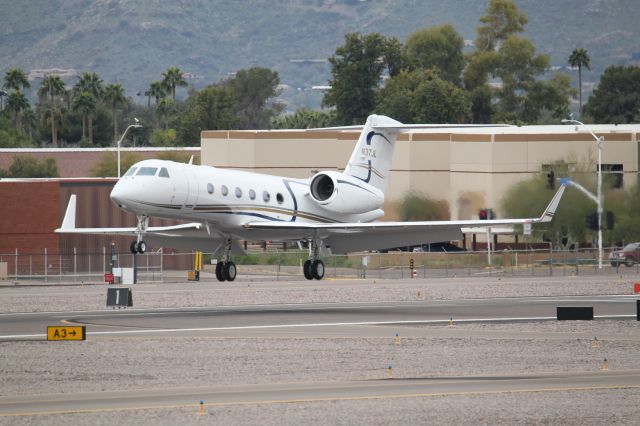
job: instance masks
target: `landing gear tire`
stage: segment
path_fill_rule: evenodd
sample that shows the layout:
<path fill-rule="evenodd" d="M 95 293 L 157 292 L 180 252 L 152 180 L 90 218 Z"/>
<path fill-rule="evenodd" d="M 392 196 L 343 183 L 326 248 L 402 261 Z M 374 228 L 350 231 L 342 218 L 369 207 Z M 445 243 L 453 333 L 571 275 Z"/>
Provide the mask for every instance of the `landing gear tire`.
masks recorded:
<path fill-rule="evenodd" d="M 229 261 L 224 266 L 223 273 L 223 277 L 228 281 L 234 281 L 236 277 L 237 271 L 236 266 L 233 262 Z"/>
<path fill-rule="evenodd" d="M 314 278 L 311 272 L 311 260 L 306 260 L 303 265 L 303 270 L 304 276 L 307 280 L 311 280 Z"/>
<path fill-rule="evenodd" d="M 130 246 L 130 250 L 132 254 L 136 254 L 137 252 L 137 246 L 138 244 L 136 240 L 132 241 Z"/>
<path fill-rule="evenodd" d="M 224 264 L 223 262 L 218 262 L 216 265 L 215 271 L 217 280 L 223 282 L 221 281 L 225 281 L 225 278 L 223 274 Z"/>
<path fill-rule="evenodd" d="M 137 252 L 141 254 L 145 253 L 147 249 L 147 247 L 146 242 L 142 241 L 141 241 L 137 243 Z"/>
<path fill-rule="evenodd" d="M 311 265 L 311 274 L 315 279 L 320 280 L 324 277 L 325 271 L 325 267 L 324 263 L 320 260 L 315 260 Z"/>

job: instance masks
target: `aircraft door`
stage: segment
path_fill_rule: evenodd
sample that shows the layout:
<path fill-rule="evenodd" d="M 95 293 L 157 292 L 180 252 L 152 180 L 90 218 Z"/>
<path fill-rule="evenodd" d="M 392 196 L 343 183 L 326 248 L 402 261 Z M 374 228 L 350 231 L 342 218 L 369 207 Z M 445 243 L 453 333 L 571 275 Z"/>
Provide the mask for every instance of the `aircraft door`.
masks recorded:
<path fill-rule="evenodd" d="M 187 196 L 185 202 L 185 207 L 193 209 L 197 205 L 198 199 L 198 195 L 199 191 L 197 178 L 194 172 L 188 170 L 186 171 L 187 185 L 188 183 L 187 190 Z"/>

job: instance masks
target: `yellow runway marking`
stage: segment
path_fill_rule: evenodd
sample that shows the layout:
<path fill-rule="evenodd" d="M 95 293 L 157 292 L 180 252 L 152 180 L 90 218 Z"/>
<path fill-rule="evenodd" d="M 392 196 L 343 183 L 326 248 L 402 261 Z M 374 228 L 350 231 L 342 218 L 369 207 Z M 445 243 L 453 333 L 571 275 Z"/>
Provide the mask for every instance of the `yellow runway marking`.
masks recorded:
<path fill-rule="evenodd" d="M 640 385 L 621 385 L 617 386 L 596 386 L 553 388 L 501 390 L 491 391 L 447 392 L 436 392 L 405 394 L 374 395 L 370 396 L 337 397 L 324 397 L 300 399 L 266 400 L 205 403 L 204 407 L 217 407 L 235 405 L 281 404 L 296 403 L 307 403 L 333 401 L 350 401 L 384 399 L 431 397 L 470 396 L 494 395 L 516 393 L 568 392 L 599 390 L 611 390 L 634 389 L 640 388 Z M 0 417 L 18 417 L 48 415 L 79 414 L 142 410 L 151 410 L 200 407 L 199 403 L 192 404 L 176 404 L 130 407 L 122 408 L 87 409 L 74 409 L 54 411 L 6 413 L 0 413 Z M 34 405 L 39 401 L 33 401 Z"/>

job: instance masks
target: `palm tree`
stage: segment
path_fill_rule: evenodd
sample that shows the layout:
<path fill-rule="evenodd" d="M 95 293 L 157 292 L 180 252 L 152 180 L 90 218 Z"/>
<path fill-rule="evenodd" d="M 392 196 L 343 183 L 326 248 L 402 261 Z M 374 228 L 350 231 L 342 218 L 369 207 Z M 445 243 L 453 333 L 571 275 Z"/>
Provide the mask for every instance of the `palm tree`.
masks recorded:
<path fill-rule="evenodd" d="M 162 74 L 163 78 L 162 82 L 170 91 L 172 95 L 172 98 L 175 102 L 175 90 L 177 86 L 184 87 L 188 85 L 187 81 L 183 78 L 183 72 L 179 68 L 175 67 L 170 67 Z"/>
<path fill-rule="evenodd" d="M 160 99 L 166 96 L 166 93 L 165 86 L 162 81 L 154 81 L 150 84 L 149 91 L 149 96 L 151 96 L 155 97 L 155 101 L 156 105 L 160 102 Z"/>
<path fill-rule="evenodd" d="M 110 84 L 105 87 L 104 94 L 103 98 L 105 102 L 111 106 L 112 111 L 112 115 L 114 130 L 114 145 L 118 139 L 117 119 L 116 114 L 117 105 L 123 103 L 126 99 L 124 95 L 124 89 L 121 84 Z"/>
<path fill-rule="evenodd" d="M 58 76 L 49 75 L 45 77 L 38 91 L 38 95 L 42 97 L 49 97 L 52 140 L 52 145 L 57 147 L 57 129 L 56 125 L 57 119 L 55 97 L 57 95 L 61 95 L 65 93 L 65 86 L 63 80 Z"/>
<path fill-rule="evenodd" d="M 77 92 L 74 98 L 74 102 L 73 106 L 74 110 L 81 112 L 83 116 L 82 125 L 82 138 L 84 139 L 86 136 L 87 121 L 90 120 L 91 115 L 96 109 L 96 102 L 94 98 L 91 93 L 85 91 Z M 92 144 L 93 138 L 92 126 L 89 125 L 89 140 Z"/>
<path fill-rule="evenodd" d="M 95 112 L 97 103 L 101 98 L 103 94 L 102 79 L 94 72 L 84 72 L 80 74 L 79 79 L 74 88 L 76 100 L 74 102 L 76 109 L 82 111 L 84 116 L 83 121 L 83 130 L 85 125 L 85 119 L 88 126 L 88 134 L 89 142 L 93 144 L 93 113 Z M 93 105 L 91 108 L 87 108 L 89 101 L 86 97 L 90 97 Z M 78 102 L 86 107 L 77 107 Z"/>
<path fill-rule="evenodd" d="M 167 98 L 163 98 L 159 103 L 157 107 L 157 111 L 158 115 L 162 117 L 164 122 L 164 130 L 166 131 L 168 128 L 168 118 L 173 108 L 173 101 Z"/>
<path fill-rule="evenodd" d="M 24 71 L 18 68 L 12 68 L 7 70 L 5 74 L 3 88 L 10 90 L 17 91 L 30 88 L 31 86 Z"/>
<path fill-rule="evenodd" d="M 22 134 L 23 133 L 22 124 L 21 120 L 22 112 L 30 108 L 30 105 L 25 95 L 18 89 L 13 92 L 9 95 L 7 99 L 6 108 L 14 113 L 15 125 L 17 131 Z"/>
<path fill-rule="evenodd" d="M 568 60 L 569 64 L 573 67 L 578 67 L 579 89 L 579 108 L 580 116 L 582 116 L 582 111 L 583 107 L 582 100 L 582 83 L 581 72 L 583 65 L 586 69 L 590 70 L 590 58 L 585 48 L 575 48 L 571 54 Z"/>

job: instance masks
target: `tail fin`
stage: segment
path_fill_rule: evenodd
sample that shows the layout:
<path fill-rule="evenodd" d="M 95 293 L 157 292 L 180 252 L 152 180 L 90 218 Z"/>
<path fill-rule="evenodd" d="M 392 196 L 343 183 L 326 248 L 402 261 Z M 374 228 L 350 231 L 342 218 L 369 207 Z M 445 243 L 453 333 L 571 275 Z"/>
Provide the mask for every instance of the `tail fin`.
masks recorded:
<path fill-rule="evenodd" d="M 368 117 L 354 150 L 344 171 L 344 174 L 352 176 L 365 182 L 379 189 L 384 192 L 389 174 L 392 157 L 397 135 L 402 127 L 402 123 L 382 115 L 372 115 Z"/>
<path fill-rule="evenodd" d="M 76 194 L 71 194 L 69 201 L 62 224 L 59 230 L 68 230 L 76 228 Z"/>

